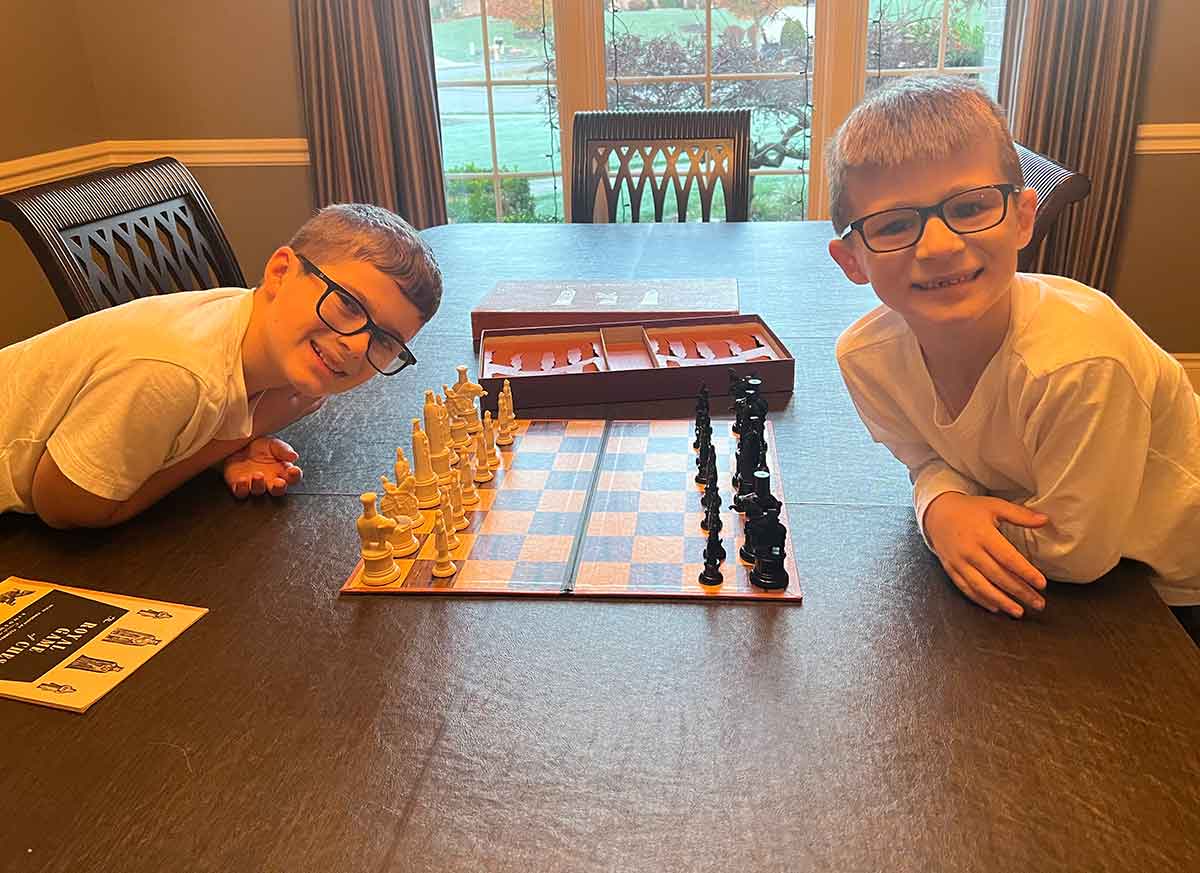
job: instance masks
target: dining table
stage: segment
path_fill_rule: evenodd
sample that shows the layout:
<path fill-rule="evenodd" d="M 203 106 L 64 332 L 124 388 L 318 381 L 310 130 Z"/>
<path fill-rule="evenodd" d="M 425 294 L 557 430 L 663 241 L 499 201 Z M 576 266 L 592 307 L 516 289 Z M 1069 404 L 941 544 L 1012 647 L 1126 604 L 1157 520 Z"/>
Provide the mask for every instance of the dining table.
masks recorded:
<path fill-rule="evenodd" d="M 305 478 L 282 498 L 233 499 L 216 471 L 202 474 L 132 521 L 107 530 L 55 531 L 29 515 L 0 515 L 0 574 L 207 608 L 206 615 L 81 715 L 0 699 L 0 872 L 54 873 L 70 871 L 489 871 L 917 871 L 1200 871 L 1200 652 L 1154 591 L 1146 568 L 1126 561 L 1092 584 L 1048 584 L 1045 610 L 1016 621 L 973 605 L 952 584 L 917 528 L 906 469 L 868 435 L 840 378 L 834 344 L 847 326 L 878 304 L 869 286 L 852 284 L 826 252 L 833 231 L 826 221 L 644 224 L 451 224 L 422 231 L 445 277 L 441 310 L 412 343 L 417 365 L 338 396 L 281 435 L 298 450 Z M 358 557 L 359 500 L 406 446 L 427 389 L 453 383 L 457 364 L 476 369 L 469 312 L 500 281 L 669 279 L 735 278 L 742 312 L 758 314 L 795 358 L 793 391 L 770 398 L 770 414 L 802 604 L 554 597 L 354 596 L 338 592 Z M 543 417 L 604 419 L 687 418 L 693 401 L 594 403 L 585 395 Z"/>

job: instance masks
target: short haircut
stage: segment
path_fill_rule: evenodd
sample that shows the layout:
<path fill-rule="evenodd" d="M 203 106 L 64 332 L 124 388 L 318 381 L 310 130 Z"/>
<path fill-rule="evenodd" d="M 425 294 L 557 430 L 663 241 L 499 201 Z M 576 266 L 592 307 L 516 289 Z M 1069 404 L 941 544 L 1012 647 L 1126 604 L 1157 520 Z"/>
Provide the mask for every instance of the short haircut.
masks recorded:
<path fill-rule="evenodd" d="M 860 167 L 891 168 L 915 160 L 940 161 L 983 140 L 994 143 L 1005 182 L 1023 186 L 1023 172 L 1001 108 L 984 92 L 969 80 L 955 77 L 901 77 L 897 82 L 870 95 L 854 108 L 831 140 L 827 150 L 826 167 L 829 182 L 830 216 L 836 232 L 841 235 L 854 217 L 848 214 L 846 183 L 848 171 Z"/>
<path fill-rule="evenodd" d="M 291 248 L 314 262 L 360 261 L 369 264 L 396 281 L 404 295 L 418 310 L 424 323 L 433 317 L 440 305 L 443 285 L 441 271 L 429 247 L 412 226 L 390 210 L 369 203 L 328 204 L 299 228 L 288 243 Z"/>

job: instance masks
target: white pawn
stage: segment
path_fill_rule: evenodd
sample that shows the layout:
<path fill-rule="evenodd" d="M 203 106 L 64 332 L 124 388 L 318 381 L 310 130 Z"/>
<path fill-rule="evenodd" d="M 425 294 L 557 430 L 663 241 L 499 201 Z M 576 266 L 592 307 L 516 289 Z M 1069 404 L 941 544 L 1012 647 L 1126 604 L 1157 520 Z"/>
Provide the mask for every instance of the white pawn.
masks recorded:
<path fill-rule="evenodd" d="M 457 469 L 453 479 L 447 490 L 451 509 L 453 526 L 456 532 L 466 529 L 470 524 L 465 515 L 463 497 L 461 489 L 461 474 Z"/>
<path fill-rule="evenodd" d="M 500 465 L 500 455 L 495 443 L 495 434 L 491 412 L 487 411 L 484 415 L 482 433 L 484 440 L 484 445 L 486 450 L 487 464 L 490 469 L 497 469 Z"/>
<path fill-rule="evenodd" d="M 513 444 L 514 440 L 508 425 L 510 416 L 509 397 L 502 392 L 497 397 L 497 413 L 495 442 L 496 446 L 508 446 Z"/>
<path fill-rule="evenodd" d="M 411 474 L 411 468 L 402 448 L 397 446 L 396 453 L 396 461 L 394 467 L 395 483 L 402 483 Z"/>
<path fill-rule="evenodd" d="M 461 541 L 457 534 L 453 512 L 450 501 L 448 489 L 442 488 L 440 494 L 439 517 L 446 528 L 449 550 L 457 549 L 461 545 Z"/>
<path fill-rule="evenodd" d="M 517 430 L 517 420 L 515 414 L 514 404 L 510 381 L 506 378 L 503 383 L 503 392 L 506 397 L 506 432 L 509 437 Z"/>
<path fill-rule="evenodd" d="M 474 456 L 474 461 L 476 468 L 474 479 L 475 483 L 481 483 L 491 481 L 494 477 L 488 463 L 488 454 L 482 431 L 475 435 Z"/>
<path fill-rule="evenodd" d="M 462 500 L 464 507 L 472 507 L 480 504 L 480 497 L 474 483 L 475 466 L 473 457 L 471 453 L 463 452 L 462 461 L 458 470 Z"/>
<path fill-rule="evenodd" d="M 434 528 L 435 554 L 435 564 L 431 571 L 433 576 L 439 578 L 447 578 L 454 575 L 457 571 L 457 567 L 450 558 L 450 549 L 447 531 L 443 519 L 439 516 L 435 521 Z"/>

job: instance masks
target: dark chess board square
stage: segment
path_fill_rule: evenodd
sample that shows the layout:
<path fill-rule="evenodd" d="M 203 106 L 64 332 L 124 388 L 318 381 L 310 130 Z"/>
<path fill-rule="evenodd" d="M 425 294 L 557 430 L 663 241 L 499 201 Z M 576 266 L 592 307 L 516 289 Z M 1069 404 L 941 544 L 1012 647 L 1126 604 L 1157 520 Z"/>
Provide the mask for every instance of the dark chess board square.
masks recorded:
<path fill-rule="evenodd" d="M 615 436 L 629 437 L 648 436 L 650 432 L 650 422 L 646 421 L 627 421 L 623 422 L 613 422 L 610 432 L 610 437 Z"/>
<path fill-rule="evenodd" d="M 644 587 L 655 587 L 662 586 L 674 589 L 679 587 L 682 571 L 680 565 L 675 563 L 645 563 L 631 565 L 630 569 L 629 582 L 631 586 Z"/>
<path fill-rule="evenodd" d="M 685 530 L 685 513 L 669 512 L 645 512 L 638 515 L 637 520 L 636 534 L 640 536 L 678 536 L 683 534 Z"/>
<path fill-rule="evenodd" d="M 519 561 L 515 564 L 514 579 L 524 583 L 537 584 L 552 583 L 560 586 L 564 580 L 567 567 L 565 563 L 555 562 Z"/>
<path fill-rule="evenodd" d="M 499 510 L 536 510 L 542 497 L 542 492 L 538 491 L 501 489 L 496 491 L 496 495 L 490 509 Z"/>
<path fill-rule="evenodd" d="M 632 558 L 632 539 L 628 537 L 602 536 L 589 535 L 583 543 L 581 559 L 585 561 L 604 562 L 630 562 Z"/>
<path fill-rule="evenodd" d="M 571 512 L 538 511 L 534 514 L 528 530 L 529 534 L 550 535 L 573 535 L 580 527 L 580 514 Z"/>
<path fill-rule="evenodd" d="M 668 491 L 695 490 L 694 472 L 665 472 L 647 471 L 642 474 L 642 489 L 646 491 Z"/>
<path fill-rule="evenodd" d="M 588 470 L 584 471 L 550 471 L 545 486 L 547 490 L 574 491 L 587 491 L 593 475 L 593 471 Z"/>
<path fill-rule="evenodd" d="M 514 455 L 509 464 L 509 469 L 522 470 L 552 470 L 554 463 L 557 454 L 549 452 L 525 452 Z"/>
<path fill-rule="evenodd" d="M 533 436 L 544 436 L 561 435 L 566 434 L 567 422 L 562 420 L 549 421 L 541 420 L 534 420 L 529 422 L 526 434 Z"/>
<path fill-rule="evenodd" d="M 468 559 L 481 560 L 506 560 L 515 561 L 519 557 L 525 539 L 523 535 L 517 534 L 478 534 L 472 544 Z"/>
<path fill-rule="evenodd" d="M 617 471 L 639 471 L 643 469 L 645 462 L 645 456 L 640 454 L 632 454 L 623 453 L 604 456 L 601 463 L 601 469 Z"/>
<path fill-rule="evenodd" d="M 597 511 L 608 512 L 635 512 L 639 511 L 640 492 L 632 491 L 601 491 L 596 494 L 593 509 Z"/>

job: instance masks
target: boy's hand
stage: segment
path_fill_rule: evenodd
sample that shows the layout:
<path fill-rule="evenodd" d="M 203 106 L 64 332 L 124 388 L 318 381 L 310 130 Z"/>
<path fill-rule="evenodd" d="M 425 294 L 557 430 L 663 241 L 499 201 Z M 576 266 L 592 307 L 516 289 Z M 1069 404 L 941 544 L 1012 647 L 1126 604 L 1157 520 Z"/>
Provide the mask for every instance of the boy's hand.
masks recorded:
<path fill-rule="evenodd" d="M 253 435 L 258 437 L 273 433 L 281 429 L 320 408 L 326 398 L 322 396 L 315 397 L 301 394 L 289 388 L 273 388 L 263 392 L 257 403 L 253 416 Z"/>
<path fill-rule="evenodd" d="M 289 486 L 298 483 L 302 477 L 302 470 L 293 463 L 299 457 L 291 446 L 276 437 L 261 437 L 251 441 L 248 445 L 226 458 L 223 467 L 224 478 L 234 496 L 240 499 L 269 492 L 273 496 L 282 496 Z"/>
<path fill-rule="evenodd" d="M 924 529 L 934 550 L 952 581 L 968 598 L 992 612 L 1002 610 L 1014 617 L 1021 617 L 1024 611 L 1021 604 L 1040 611 L 1044 606 L 1044 600 L 1038 592 L 1046 588 L 1046 579 L 999 531 L 996 522 L 1002 520 L 1023 527 L 1036 528 L 1048 523 L 1048 516 L 998 498 L 971 496 L 956 492 L 947 492 L 940 495 L 928 505 L 924 519 Z"/>

